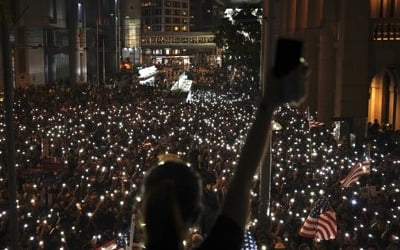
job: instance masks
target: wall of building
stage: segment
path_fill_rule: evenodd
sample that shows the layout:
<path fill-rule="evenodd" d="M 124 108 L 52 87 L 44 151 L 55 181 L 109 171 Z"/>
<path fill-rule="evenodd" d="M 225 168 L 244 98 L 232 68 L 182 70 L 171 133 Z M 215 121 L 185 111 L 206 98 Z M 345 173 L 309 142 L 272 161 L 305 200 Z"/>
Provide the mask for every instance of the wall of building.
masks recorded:
<path fill-rule="evenodd" d="M 141 5 L 140 1 L 130 0 L 125 0 L 121 2 L 121 16 L 125 18 L 123 20 L 122 39 L 123 43 L 122 47 L 122 57 L 124 61 L 128 59 L 134 64 L 137 64 L 141 63 L 140 49 L 141 45 Z"/>
<path fill-rule="evenodd" d="M 363 0 L 354 0 L 350 1 L 342 0 L 332 1 L 310 0 L 284 0 L 275 2 L 276 6 L 275 31 L 276 37 L 281 36 L 293 37 L 304 41 L 304 55 L 310 66 L 311 70 L 309 81 L 309 95 L 306 106 L 313 112 L 317 112 L 317 119 L 327 122 L 334 118 L 352 118 L 354 129 L 360 137 L 365 129 L 366 119 L 368 115 L 368 103 L 371 74 L 371 60 L 377 59 L 373 55 L 382 52 L 375 51 L 371 52 L 370 15 L 370 2 Z M 382 54 L 382 66 L 386 65 L 391 59 Z"/>
<path fill-rule="evenodd" d="M 19 73 L 25 73 L 21 71 L 23 65 L 29 78 L 29 84 L 38 85 L 42 85 L 46 83 L 45 71 L 46 67 L 45 60 L 45 50 L 44 29 L 40 27 L 30 27 L 32 28 L 25 27 L 23 30 L 23 38 L 18 43 L 17 48 L 21 54 L 17 54 L 16 59 L 16 64 Z"/>
<path fill-rule="evenodd" d="M 389 66 L 396 66 L 400 65 L 400 59 L 399 55 L 400 47 L 399 43 L 400 41 L 375 41 L 377 42 L 373 42 L 373 50 L 370 52 L 373 53 L 373 60 L 375 72 L 371 72 L 375 74 L 379 72 Z"/>
<path fill-rule="evenodd" d="M 370 39 L 369 32 L 369 21 L 370 7 L 368 2 L 364 0 L 345 1 L 340 1 L 339 47 L 337 64 L 336 99 L 334 115 L 342 117 L 352 117 L 355 131 L 358 131 L 359 136 L 362 136 L 365 127 L 368 109 L 368 92 L 370 83 L 368 78 L 369 60 L 369 45 Z"/>
<path fill-rule="evenodd" d="M 4 75 L 3 60 L 2 45 L 3 47 L 2 42 L 2 37 L 3 33 L 4 32 L 0 32 L 0 49 L 1 47 L 0 52 L 0 92 L 3 92 L 4 88 L 4 77 L 3 77 Z M 1 27 L 0 30 L 1 31 Z"/>
<path fill-rule="evenodd" d="M 17 4 L 18 8 L 18 13 L 21 17 L 15 30 L 15 63 L 17 86 L 22 86 L 27 80 L 28 84 L 50 84 L 63 82 L 72 83 L 84 83 L 98 79 L 106 79 L 105 75 L 110 76 L 118 71 L 119 62 L 116 51 L 115 7 L 114 1 L 100 0 L 93 1 L 85 0 L 37 0 L 33 5 L 31 1 L 19 0 Z"/>

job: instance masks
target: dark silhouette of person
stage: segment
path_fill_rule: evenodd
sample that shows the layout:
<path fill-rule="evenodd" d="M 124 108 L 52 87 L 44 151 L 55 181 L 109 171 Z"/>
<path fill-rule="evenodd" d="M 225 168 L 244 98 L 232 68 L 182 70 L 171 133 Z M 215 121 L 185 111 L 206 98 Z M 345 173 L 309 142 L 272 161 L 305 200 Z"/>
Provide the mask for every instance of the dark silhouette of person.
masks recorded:
<path fill-rule="evenodd" d="M 268 142 L 273 111 L 282 103 L 291 102 L 300 102 L 304 97 L 295 93 L 287 94 L 288 89 L 283 89 L 283 86 L 295 85 L 295 89 L 304 89 L 308 68 L 305 64 L 301 64 L 287 75 L 279 78 L 269 74 L 268 83 L 259 106 L 256 117 L 248 134 L 240 156 L 239 161 L 224 198 L 221 209 L 211 230 L 197 249 L 227 249 L 232 250 L 241 249 L 244 236 L 244 229 L 247 221 L 250 208 L 250 191 L 253 185 L 253 177 L 260 163 L 264 157 L 264 148 Z M 183 241 L 187 238 L 190 226 L 196 223 L 203 210 L 203 191 L 200 175 L 186 163 L 178 158 L 162 162 L 148 172 L 142 187 L 142 202 L 139 207 L 144 225 L 145 241 L 146 249 L 151 250 L 169 249 L 174 250 L 184 249 Z"/>

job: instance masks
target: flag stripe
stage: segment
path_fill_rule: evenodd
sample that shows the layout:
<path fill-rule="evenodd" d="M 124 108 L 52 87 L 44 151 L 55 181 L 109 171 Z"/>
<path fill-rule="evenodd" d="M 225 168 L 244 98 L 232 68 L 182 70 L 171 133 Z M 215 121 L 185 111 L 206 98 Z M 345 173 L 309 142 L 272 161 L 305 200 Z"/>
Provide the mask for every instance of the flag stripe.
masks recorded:
<path fill-rule="evenodd" d="M 354 164 L 350 171 L 345 178 L 340 181 L 341 185 L 341 186 L 346 188 L 350 186 L 353 183 L 357 181 L 360 177 L 360 176 L 370 174 L 370 163 L 369 161 L 365 161 L 363 162 Z"/>
<path fill-rule="evenodd" d="M 309 120 L 309 128 L 320 127 L 318 126 L 323 126 L 324 124 L 323 122 L 319 122 L 315 120 Z"/>
<path fill-rule="evenodd" d="M 355 173 L 357 174 L 353 174 L 351 177 L 351 178 L 345 180 L 343 184 L 344 187 L 348 187 L 353 183 L 357 181 L 358 181 L 359 177 L 365 174 L 366 173 Z"/>
<path fill-rule="evenodd" d="M 303 226 L 300 231 L 300 235 L 304 237 L 310 238 L 314 238 L 314 237 L 316 233 L 316 229 L 317 225 L 316 224 L 318 220 L 318 219 L 310 217 L 308 217 L 305 221 Z"/>
<path fill-rule="evenodd" d="M 322 232 L 322 236 L 320 239 L 324 240 L 328 240 L 332 238 L 332 235 L 336 235 L 336 220 L 333 211 L 327 211 L 326 213 L 322 214 L 321 215 L 319 219 L 319 223 L 318 225 L 320 226 L 319 231 Z"/>
<path fill-rule="evenodd" d="M 329 238 L 327 234 L 328 232 L 322 227 L 320 227 L 317 234 L 316 233 L 316 238 L 321 240 L 325 240 Z"/>
<path fill-rule="evenodd" d="M 303 237 L 311 238 L 323 240 L 328 240 L 336 238 L 337 231 L 336 218 L 336 214 L 330 205 L 326 197 L 323 197 L 318 200 L 300 229 L 299 235 Z"/>

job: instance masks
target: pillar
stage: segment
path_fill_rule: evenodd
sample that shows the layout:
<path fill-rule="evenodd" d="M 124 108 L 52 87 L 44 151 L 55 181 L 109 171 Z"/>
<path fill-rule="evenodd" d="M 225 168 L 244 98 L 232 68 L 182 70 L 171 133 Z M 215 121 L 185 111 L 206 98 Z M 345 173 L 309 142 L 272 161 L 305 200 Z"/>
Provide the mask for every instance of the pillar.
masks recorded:
<path fill-rule="evenodd" d="M 336 116 L 349 117 L 353 117 L 353 130 L 356 136 L 357 142 L 360 142 L 365 134 L 365 127 L 368 109 L 368 93 L 370 81 L 369 82 L 370 56 L 370 18 L 370 5 L 369 1 L 361 0 L 341 0 L 339 5 L 340 7 L 339 26 L 340 38 L 338 42 L 338 48 L 336 70 L 336 87 L 334 112 Z"/>
<path fill-rule="evenodd" d="M 296 24 L 296 16 L 297 10 L 296 12 L 297 5 L 296 7 L 297 0 L 288 0 L 287 20 L 288 20 L 287 26 L 288 36 L 292 37 L 293 36 L 294 36 Z"/>
<path fill-rule="evenodd" d="M 317 119 L 328 123 L 334 115 L 334 96 L 335 98 L 336 56 L 335 46 L 336 40 L 336 1 L 324 1 L 323 8 L 323 15 L 321 23 L 320 35 L 319 58 L 318 92 L 318 96 L 317 107 L 318 115 Z"/>
<path fill-rule="evenodd" d="M 298 39 L 303 39 L 304 37 L 304 33 L 307 26 L 308 5 L 308 0 L 297 0 L 296 5 L 297 6 L 296 10 L 295 35 Z"/>
<path fill-rule="evenodd" d="M 304 51 L 303 49 L 304 56 L 308 63 L 310 67 L 311 71 L 308 82 L 309 86 L 308 93 L 308 100 L 307 102 L 311 111 L 315 112 L 317 108 L 317 97 L 318 81 L 319 67 L 318 63 L 319 57 L 319 28 L 321 24 L 322 10 L 322 0 L 307 0 L 307 6 L 306 27 L 304 31 Z"/>

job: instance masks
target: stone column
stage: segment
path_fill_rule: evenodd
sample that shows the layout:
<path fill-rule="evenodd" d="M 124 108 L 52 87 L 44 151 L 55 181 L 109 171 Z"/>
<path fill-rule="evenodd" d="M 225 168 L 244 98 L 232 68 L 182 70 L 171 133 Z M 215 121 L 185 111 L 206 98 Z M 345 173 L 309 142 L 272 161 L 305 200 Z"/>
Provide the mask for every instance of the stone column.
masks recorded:
<path fill-rule="evenodd" d="M 368 121 L 372 122 L 375 120 L 373 119 L 378 119 L 379 122 L 381 122 L 382 94 L 382 86 L 380 81 L 382 81 L 379 76 L 375 76 L 372 80 L 372 81 L 369 88 L 369 112 L 370 116 Z M 376 105 L 378 103 L 381 105 Z"/>
<path fill-rule="evenodd" d="M 387 108 L 388 108 L 388 118 L 387 120 L 389 124 L 394 125 L 395 121 L 395 112 L 396 96 L 394 83 L 392 78 L 389 84 L 389 97 L 388 104 L 389 104 Z"/>
<path fill-rule="evenodd" d="M 276 19 L 277 19 L 279 29 L 278 27 L 278 30 L 279 34 L 284 35 L 286 35 L 288 31 L 287 26 L 288 28 L 288 20 L 287 15 L 288 11 L 288 1 L 290 0 L 279 0 L 281 1 L 277 2 L 278 15 Z"/>
<path fill-rule="evenodd" d="M 297 0 L 288 0 L 287 20 L 288 20 L 287 26 L 287 30 L 288 36 L 294 36 L 296 24 L 296 8 L 297 8 L 296 4 Z"/>
<path fill-rule="evenodd" d="M 365 133 L 365 129 L 368 107 L 369 73 L 369 52 L 370 37 L 369 33 L 370 11 L 369 1 L 361 0 L 351 0 L 353 1 L 340 0 L 340 35 L 337 59 L 335 107 L 334 112 L 336 116 L 347 117 L 352 117 L 354 126 L 353 128 L 358 140 L 363 138 Z"/>
<path fill-rule="evenodd" d="M 296 5 L 296 19 L 295 36 L 300 39 L 303 39 L 305 30 L 307 26 L 308 5 L 308 0 L 297 0 Z"/>
<path fill-rule="evenodd" d="M 4 76 L 3 68 L 4 70 L 3 61 L 3 54 L 1 49 L 0 52 L 0 89 L 4 89 L 4 81 L 3 74 Z M 1 29 L 0 27 L 0 47 L 4 46 L 3 45 L 2 42 L 3 38 L 2 37 L 4 34 L 2 30 Z"/>
<path fill-rule="evenodd" d="M 68 22 L 67 26 L 69 27 L 68 32 L 69 30 L 69 35 L 68 37 L 70 46 L 69 47 L 69 66 L 70 76 L 68 80 L 69 84 L 73 85 L 77 83 L 78 74 L 77 73 L 77 69 L 78 65 L 77 62 L 78 58 L 77 49 L 77 34 L 78 36 L 77 27 L 77 6 L 78 2 L 76 0 L 72 0 L 67 2 L 67 11 L 68 15 L 67 22 Z"/>
<path fill-rule="evenodd" d="M 396 96 L 395 101 L 395 116 L 394 120 L 393 129 L 398 130 L 400 127 L 400 89 L 398 88 L 396 88 L 395 93 Z"/>
<path fill-rule="evenodd" d="M 336 53 L 335 48 L 337 27 L 336 12 L 336 1 L 324 1 L 323 8 L 323 15 L 321 23 L 320 36 L 319 70 L 318 81 L 318 99 L 317 104 L 318 115 L 317 119 L 328 123 L 334 115 L 333 108 L 335 93 L 335 79 Z"/>
<path fill-rule="evenodd" d="M 309 83 L 308 96 L 308 103 L 309 107 L 312 112 L 316 111 L 317 107 L 317 98 L 318 76 L 319 69 L 318 65 L 319 49 L 319 28 L 321 24 L 322 8 L 322 0 L 307 0 L 307 7 L 306 26 L 304 32 L 304 56 L 308 63 L 310 67 L 311 71 L 308 83 Z"/>

